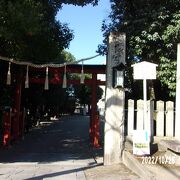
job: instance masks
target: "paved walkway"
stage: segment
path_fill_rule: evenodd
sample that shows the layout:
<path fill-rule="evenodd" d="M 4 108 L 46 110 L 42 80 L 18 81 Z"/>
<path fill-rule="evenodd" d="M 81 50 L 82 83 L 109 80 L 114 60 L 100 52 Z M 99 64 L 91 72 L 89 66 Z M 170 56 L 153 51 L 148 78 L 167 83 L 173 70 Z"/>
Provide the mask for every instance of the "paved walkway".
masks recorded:
<path fill-rule="evenodd" d="M 126 167 L 122 164 L 116 165 L 118 166 L 107 167 L 97 164 L 94 158 L 92 149 L 89 145 L 89 136 L 88 131 L 89 121 L 89 117 L 81 116 L 63 116 L 60 120 L 47 123 L 43 123 L 39 128 L 34 129 L 24 137 L 24 140 L 18 142 L 8 149 L 0 149 L 0 179 L 3 180 L 5 179 L 10 180 L 23 180 L 27 179 L 32 180 L 51 179 L 74 180 L 78 180 L 105 179 L 121 179 L 125 180 L 130 179 L 138 179 L 139 177 L 134 174 Z"/>

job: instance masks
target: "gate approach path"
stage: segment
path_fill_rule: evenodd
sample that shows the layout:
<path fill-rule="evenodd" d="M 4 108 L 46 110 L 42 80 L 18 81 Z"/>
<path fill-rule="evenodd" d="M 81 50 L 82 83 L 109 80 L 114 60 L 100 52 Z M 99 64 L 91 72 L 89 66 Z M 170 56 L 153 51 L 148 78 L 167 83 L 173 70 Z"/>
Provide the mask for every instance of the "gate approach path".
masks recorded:
<path fill-rule="evenodd" d="M 94 158 L 92 149 L 89 145 L 89 135 L 88 131 L 89 127 L 89 116 L 81 116 L 75 115 L 73 116 L 64 116 L 60 118 L 60 120 L 49 122 L 44 123 L 38 128 L 34 129 L 24 136 L 24 140 L 17 143 L 8 149 L 0 149 L 0 179 L 15 180 L 21 180 L 25 179 L 34 180 L 48 179 L 69 180 L 112 179 L 139 179 L 139 177 L 134 174 L 126 167 L 122 164 L 115 166 L 109 167 L 105 167 L 101 165 L 97 164 Z"/>

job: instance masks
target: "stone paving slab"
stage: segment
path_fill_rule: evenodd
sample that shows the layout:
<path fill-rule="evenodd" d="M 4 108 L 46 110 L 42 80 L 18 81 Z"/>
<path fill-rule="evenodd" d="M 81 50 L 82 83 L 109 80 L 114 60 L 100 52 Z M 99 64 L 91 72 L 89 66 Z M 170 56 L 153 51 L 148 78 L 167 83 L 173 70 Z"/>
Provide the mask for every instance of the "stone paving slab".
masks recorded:
<path fill-rule="evenodd" d="M 0 179 L 3 180 L 7 179 L 8 180 L 35 180 L 48 179 L 52 179 L 69 180 L 67 179 L 74 180 L 85 180 L 86 178 L 85 179 L 84 169 L 88 167 L 73 166 L 69 166 L 49 165 L 25 165 L 11 166 L 5 165 L 0 167 Z"/>
<path fill-rule="evenodd" d="M 123 164 L 114 165 L 110 166 L 97 165 L 97 164 L 90 166 L 85 166 L 69 165 L 45 164 L 30 164 L 26 165 L 24 164 L 20 164 L 15 166 L 11 164 L 8 164 L 4 165 L 0 165 L 0 179 L 3 180 L 41 180 L 50 179 L 57 180 L 55 179 L 62 180 L 115 180 L 136 180 L 141 178 L 138 176 Z"/>
<path fill-rule="evenodd" d="M 93 168 L 87 169 L 85 172 L 87 180 L 136 180 L 141 178 L 138 176 L 129 169 L 123 164 L 118 164 L 116 165 L 106 166 L 100 165 L 102 166 L 97 166 Z"/>

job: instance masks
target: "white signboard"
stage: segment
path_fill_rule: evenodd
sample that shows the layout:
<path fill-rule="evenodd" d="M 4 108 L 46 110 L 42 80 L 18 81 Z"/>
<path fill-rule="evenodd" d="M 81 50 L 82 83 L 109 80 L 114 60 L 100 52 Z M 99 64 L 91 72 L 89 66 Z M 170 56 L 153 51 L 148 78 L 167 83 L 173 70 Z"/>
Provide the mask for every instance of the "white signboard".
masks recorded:
<path fill-rule="evenodd" d="M 143 153 L 148 154 L 149 152 L 149 144 L 145 141 L 146 140 L 141 138 L 146 137 L 146 133 L 149 133 L 147 134 L 152 135 L 151 131 L 151 127 L 150 129 L 149 126 L 152 122 L 151 123 L 152 119 L 150 117 L 150 122 L 148 122 L 147 113 L 147 80 L 150 79 L 156 79 L 156 69 L 157 65 L 149 62 L 144 61 L 133 65 L 132 65 L 134 73 L 134 79 L 138 79 L 143 80 L 143 93 L 144 105 L 143 122 L 144 127 L 142 128 L 147 131 L 138 132 L 138 131 L 134 133 L 135 139 L 135 144 L 133 141 L 133 152 L 138 155 L 145 154 Z M 137 142 L 138 140 L 143 141 L 141 142 Z M 137 139 L 136 137 L 137 135 Z M 141 143 L 143 142 L 143 144 Z"/>
<path fill-rule="evenodd" d="M 133 154 L 136 155 L 142 156 L 145 155 L 149 155 L 150 153 L 150 141 L 149 136 L 147 131 L 143 130 L 134 130 L 133 133 Z"/>
<path fill-rule="evenodd" d="M 134 73 L 134 79 L 156 79 L 156 69 L 157 65 L 149 62 L 144 61 L 133 65 L 132 65 Z"/>

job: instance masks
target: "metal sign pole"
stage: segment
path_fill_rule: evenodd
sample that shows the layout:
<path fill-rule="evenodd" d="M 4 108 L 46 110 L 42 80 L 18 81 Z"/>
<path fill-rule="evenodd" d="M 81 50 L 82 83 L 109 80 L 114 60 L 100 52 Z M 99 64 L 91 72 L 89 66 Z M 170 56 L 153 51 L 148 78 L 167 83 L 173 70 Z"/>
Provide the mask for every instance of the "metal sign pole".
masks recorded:
<path fill-rule="evenodd" d="M 143 124 L 143 128 L 144 130 L 148 130 L 147 127 L 147 80 L 145 77 L 143 80 L 143 92 L 144 106 L 144 116 L 143 121 L 144 119 Z"/>

